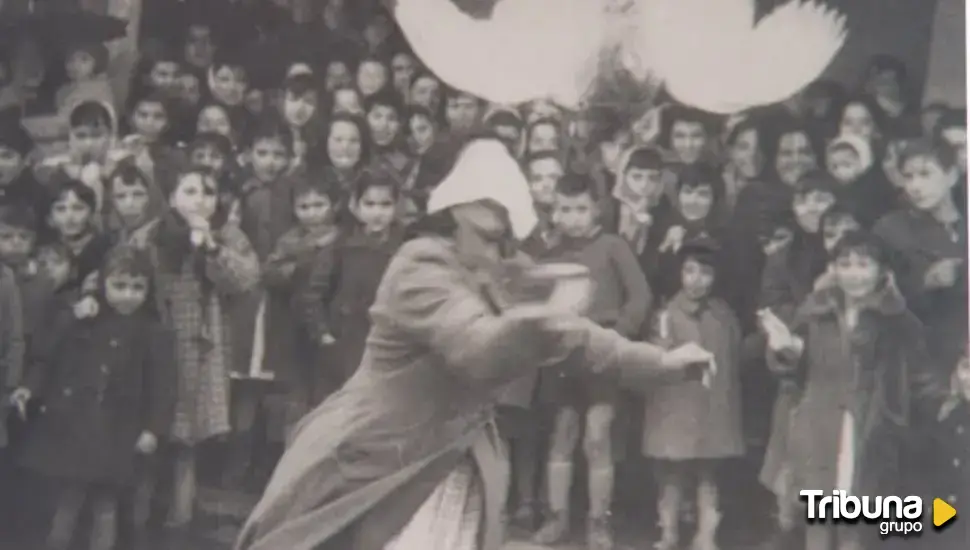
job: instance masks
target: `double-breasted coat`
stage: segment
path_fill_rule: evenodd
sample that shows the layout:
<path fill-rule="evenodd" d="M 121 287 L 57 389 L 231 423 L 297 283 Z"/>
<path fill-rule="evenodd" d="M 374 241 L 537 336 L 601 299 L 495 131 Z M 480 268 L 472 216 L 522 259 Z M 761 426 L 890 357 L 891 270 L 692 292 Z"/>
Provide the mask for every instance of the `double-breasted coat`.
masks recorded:
<path fill-rule="evenodd" d="M 44 403 L 44 408 L 27 433 L 21 458 L 24 466 L 43 475 L 65 481 L 122 486 L 133 481 L 137 439 L 144 430 L 162 438 L 170 427 L 175 397 L 176 370 L 172 357 L 173 342 L 170 334 L 148 311 L 122 316 L 102 303 L 98 316 L 78 320 L 69 307 L 62 308 L 46 331 L 39 334 L 25 386 Z"/>

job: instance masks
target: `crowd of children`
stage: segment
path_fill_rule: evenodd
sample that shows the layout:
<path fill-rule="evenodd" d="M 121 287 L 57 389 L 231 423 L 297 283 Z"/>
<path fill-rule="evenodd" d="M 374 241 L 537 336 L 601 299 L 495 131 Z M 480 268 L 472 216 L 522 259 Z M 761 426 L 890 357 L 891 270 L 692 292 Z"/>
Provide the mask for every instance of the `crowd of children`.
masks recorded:
<path fill-rule="evenodd" d="M 200 447 L 215 440 L 226 447 L 221 482 L 236 489 L 250 480 L 257 453 L 283 442 L 296 422 L 354 374 L 369 330 L 368 310 L 386 266 L 464 137 L 488 131 L 506 143 L 528 177 L 541 225 L 521 248 L 538 262 L 575 261 L 588 267 L 597 283 L 588 316 L 628 337 L 671 345 L 696 341 L 715 354 L 717 370 L 703 379 L 659 387 L 631 401 L 612 379 L 570 377 L 568 368 L 546 370 L 509 431 L 516 480 L 508 519 L 533 532 L 537 543 L 556 544 L 570 535 L 577 446 L 585 459 L 589 549 L 612 549 L 616 465 L 640 451 L 654 477 L 660 550 L 681 548 L 684 524 L 692 524 L 694 550 L 717 549 L 724 463 L 743 456 L 762 464 L 760 480 L 777 498 L 777 507 L 750 513 L 777 516 L 776 548 L 787 550 L 803 539 L 808 550 L 864 548 L 858 530 L 799 525 L 797 488 L 844 489 L 857 494 L 944 494 L 955 506 L 969 499 L 970 365 L 967 358 L 966 110 L 934 104 L 920 110 L 908 92 L 905 68 L 892 58 L 877 56 L 856 91 L 820 80 L 786 103 L 722 119 L 661 98 L 645 117 L 634 119 L 625 107 L 595 105 L 577 114 L 542 101 L 520 106 L 490 105 L 435 78 L 409 50 L 386 12 L 331 0 L 319 14 L 295 1 L 289 11 L 272 2 L 201 2 L 212 10 L 164 16 L 162 8 L 146 11 L 142 60 L 123 102 L 103 79 L 108 57 L 103 44 L 70 44 L 62 58 L 67 81 L 50 98 L 67 129 L 64 151 L 38 153 L 17 109 L 0 112 L 0 454 L 4 480 L 26 471 L 57 483 L 46 544 L 64 550 L 84 531 L 93 550 L 110 550 L 122 536 L 142 533 L 153 501 L 163 494 L 168 527 L 188 527 L 194 518 Z M 959 526 L 927 548 L 966 548 L 967 527 Z M 618 435 L 630 423 L 641 427 L 635 442 Z"/>

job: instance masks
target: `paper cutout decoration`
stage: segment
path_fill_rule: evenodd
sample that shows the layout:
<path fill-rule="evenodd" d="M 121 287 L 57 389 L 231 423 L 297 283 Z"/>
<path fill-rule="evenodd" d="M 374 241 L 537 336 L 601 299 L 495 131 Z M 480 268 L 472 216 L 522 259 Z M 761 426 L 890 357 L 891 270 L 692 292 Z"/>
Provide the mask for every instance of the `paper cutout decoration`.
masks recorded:
<path fill-rule="evenodd" d="M 844 44 L 846 37 L 846 21 L 844 16 L 816 0 L 794 0 L 777 7 L 755 24 L 755 0 L 639 0 L 636 29 L 626 42 L 626 67 L 642 81 L 652 75 L 662 79 L 669 94 L 682 103 L 711 113 L 729 115 L 753 107 L 772 104 L 789 98 L 821 75 Z"/>
<path fill-rule="evenodd" d="M 548 97 L 566 108 L 577 108 L 596 78 L 598 56 L 607 32 L 602 0 L 499 0 L 489 18 L 477 19 L 465 14 L 449 0 L 396 0 L 393 6 L 394 16 L 413 50 L 423 63 L 448 85 L 494 103 L 515 104 Z"/>

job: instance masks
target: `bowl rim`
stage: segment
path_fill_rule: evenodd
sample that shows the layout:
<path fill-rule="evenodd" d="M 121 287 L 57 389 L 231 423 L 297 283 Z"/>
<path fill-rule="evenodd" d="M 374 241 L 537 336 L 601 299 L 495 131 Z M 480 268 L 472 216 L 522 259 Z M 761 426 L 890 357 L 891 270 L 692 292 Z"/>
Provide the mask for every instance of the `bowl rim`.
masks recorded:
<path fill-rule="evenodd" d="M 581 264 L 568 262 L 554 262 L 550 263 L 544 263 L 531 267 L 528 271 L 529 276 L 540 278 L 558 279 L 581 278 L 588 278 L 590 275 L 590 270 L 585 266 Z"/>

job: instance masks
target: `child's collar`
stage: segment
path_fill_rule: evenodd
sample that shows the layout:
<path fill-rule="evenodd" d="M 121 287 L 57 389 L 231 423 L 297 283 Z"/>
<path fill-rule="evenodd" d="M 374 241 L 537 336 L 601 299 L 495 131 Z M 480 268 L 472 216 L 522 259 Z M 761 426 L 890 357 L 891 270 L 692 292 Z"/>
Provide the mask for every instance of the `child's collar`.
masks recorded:
<path fill-rule="evenodd" d="M 699 300 L 695 300 L 687 297 L 685 292 L 681 290 L 671 299 L 670 303 L 671 307 L 679 310 L 690 316 L 696 316 L 704 309 L 705 309 L 708 302 L 709 296 Z"/>

